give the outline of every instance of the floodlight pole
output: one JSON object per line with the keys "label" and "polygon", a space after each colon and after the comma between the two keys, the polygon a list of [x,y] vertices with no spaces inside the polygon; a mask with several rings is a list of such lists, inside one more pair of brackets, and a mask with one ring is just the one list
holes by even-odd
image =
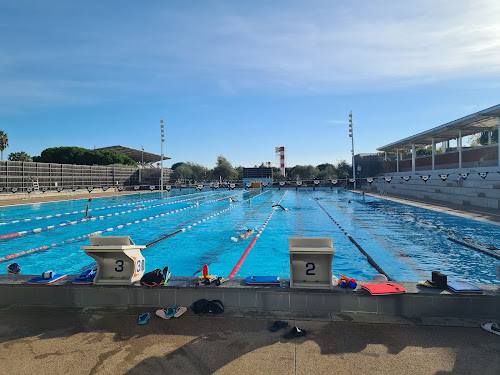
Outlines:
{"label": "floodlight pole", "polygon": [[164,159],[163,152],[164,134],[164,126],[163,117],[161,120],[161,154],[160,169],[161,167],[160,176],[160,190],[163,194],[163,157]]}
{"label": "floodlight pole", "polygon": [[144,148],[142,144],[141,149],[142,147],[141,160],[141,168],[139,170],[139,183],[142,183],[142,172],[144,171],[142,171],[144,164],[143,160],[143,156]]}
{"label": "floodlight pole", "polygon": [[352,147],[351,151],[352,155],[352,159],[353,177],[354,181],[353,186],[354,189],[356,189],[356,175],[355,170],[354,143],[353,128],[353,124],[352,111],[351,109],[349,116],[349,137],[351,137],[352,143]]}

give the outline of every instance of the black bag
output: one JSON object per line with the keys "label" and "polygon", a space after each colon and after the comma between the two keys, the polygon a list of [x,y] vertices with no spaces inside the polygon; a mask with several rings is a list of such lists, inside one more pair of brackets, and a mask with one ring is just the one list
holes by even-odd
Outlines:
{"label": "black bag", "polygon": [[151,271],[143,275],[143,276],[140,281],[142,285],[144,285],[150,287],[159,286],[163,284],[165,280],[164,274],[163,274],[162,270],[158,269],[153,270],[155,271]]}
{"label": "black bag", "polygon": [[224,312],[224,308],[223,303],[219,300],[213,300],[202,299],[195,301],[192,306],[192,309],[194,313],[199,314],[208,314],[206,313],[219,314],[223,312]]}

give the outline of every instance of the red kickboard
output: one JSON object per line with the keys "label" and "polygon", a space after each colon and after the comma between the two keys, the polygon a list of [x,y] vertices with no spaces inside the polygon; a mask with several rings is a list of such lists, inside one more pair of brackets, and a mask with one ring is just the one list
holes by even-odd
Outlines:
{"label": "red kickboard", "polygon": [[384,283],[380,284],[367,284],[361,285],[361,287],[369,292],[373,295],[384,295],[397,294],[401,294],[406,292],[406,289],[394,283]]}

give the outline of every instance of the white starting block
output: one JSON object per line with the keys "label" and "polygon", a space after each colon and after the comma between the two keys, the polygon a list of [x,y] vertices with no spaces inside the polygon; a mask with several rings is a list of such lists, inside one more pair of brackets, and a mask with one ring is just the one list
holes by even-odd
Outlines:
{"label": "white starting block", "polygon": [[329,289],[333,287],[332,276],[332,265],[334,253],[333,242],[333,238],[303,237],[293,237],[289,239],[290,267],[290,288],[297,288],[324,289]]}
{"label": "white starting block", "polygon": [[129,285],[141,279],[145,270],[145,260],[140,251],[147,246],[135,245],[130,236],[100,236],[96,237],[90,237],[91,246],[82,246],[86,254],[97,260],[97,272],[93,284],[96,285]]}

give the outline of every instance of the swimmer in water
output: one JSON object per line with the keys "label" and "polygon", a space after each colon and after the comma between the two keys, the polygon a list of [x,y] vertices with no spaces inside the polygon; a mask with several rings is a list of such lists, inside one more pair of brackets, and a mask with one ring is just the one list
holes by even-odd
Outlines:
{"label": "swimmer in water", "polygon": [[239,201],[231,197],[229,197],[229,200],[232,204],[233,202],[237,202]]}
{"label": "swimmer in water", "polygon": [[91,218],[92,216],[89,217],[89,207],[91,200],[92,202],[92,197],[91,199],[90,197],[87,203],[86,210],[85,219]]}
{"label": "swimmer in water", "polygon": [[254,234],[254,230],[252,229],[247,229],[246,231],[240,234],[237,238],[235,237],[231,237],[231,241],[232,239],[234,242],[238,242],[241,238],[241,240],[245,240],[249,238]]}
{"label": "swimmer in water", "polygon": [[142,205],[139,205],[134,208],[138,209],[143,208],[146,206]]}
{"label": "swimmer in water", "polygon": [[285,211],[289,210],[287,209],[289,208],[284,208],[282,205],[278,204],[272,206],[274,209],[274,207],[278,207]]}

